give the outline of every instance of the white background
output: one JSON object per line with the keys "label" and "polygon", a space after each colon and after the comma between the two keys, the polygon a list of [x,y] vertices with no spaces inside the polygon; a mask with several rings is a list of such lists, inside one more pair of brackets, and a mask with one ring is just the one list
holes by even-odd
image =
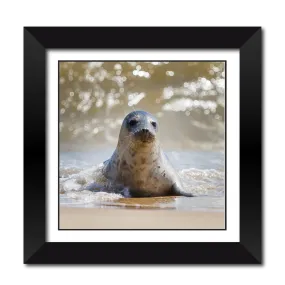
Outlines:
{"label": "white background", "polygon": [[[239,242],[239,126],[239,50],[224,51],[226,50],[214,51],[207,50],[201,51],[194,50],[188,51],[166,51],[162,50],[156,51],[152,50],[146,51],[120,51],[116,50],[110,51],[60,51],[52,50],[48,52],[47,60],[48,66],[48,123],[48,151],[49,155],[48,168],[48,200],[47,204],[48,216],[48,235],[47,240],[53,242],[79,241],[94,242],[158,242],[162,241],[179,242]],[[153,60],[153,61],[160,60],[227,60],[227,161],[227,231],[221,231],[128,231],[68,231],[58,230],[58,213],[57,209],[58,201],[58,147],[54,142],[58,142],[58,120],[56,115],[58,112],[58,60],[71,60],[77,60]]]}

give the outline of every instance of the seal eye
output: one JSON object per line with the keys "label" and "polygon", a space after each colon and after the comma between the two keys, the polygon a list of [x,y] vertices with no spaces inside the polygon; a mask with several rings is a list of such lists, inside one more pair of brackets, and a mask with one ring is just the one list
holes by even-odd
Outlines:
{"label": "seal eye", "polygon": [[158,127],[157,126],[157,123],[155,122],[153,122],[151,123],[154,128]]}
{"label": "seal eye", "polygon": [[129,125],[131,126],[135,126],[137,124],[137,120],[133,119],[129,121]]}

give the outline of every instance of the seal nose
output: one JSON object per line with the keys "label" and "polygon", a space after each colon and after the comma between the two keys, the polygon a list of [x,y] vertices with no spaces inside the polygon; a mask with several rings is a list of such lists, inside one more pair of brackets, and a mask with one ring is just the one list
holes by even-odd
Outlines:
{"label": "seal nose", "polygon": [[154,134],[146,127],[144,127],[142,128],[135,133],[136,138],[142,142],[146,143],[147,142],[152,142],[154,139]]}

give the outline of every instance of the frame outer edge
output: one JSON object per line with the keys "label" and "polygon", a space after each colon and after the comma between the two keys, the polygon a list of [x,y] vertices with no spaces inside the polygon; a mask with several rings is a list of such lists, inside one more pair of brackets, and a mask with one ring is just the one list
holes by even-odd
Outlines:
{"label": "frame outer edge", "polygon": [[[23,33],[22,24],[16,24],[16,130],[19,143],[23,141],[23,99],[22,95],[23,77]],[[17,175],[16,202],[16,264],[23,264],[23,203],[22,199],[23,183],[23,163],[22,148],[17,148],[17,153],[18,158],[22,158],[22,163],[17,164],[17,167],[19,167],[19,174]]]}
{"label": "frame outer edge", "polygon": [[[241,95],[240,100],[240,105],[243,112],[240,117],[240,121],[242,128],[240,132],[240,150],[243,156],[240,156],[240,201],[241,205],[240,212],[240,242],[256,259],[258,264],[262,264],[262,185],[261,181],[262,173],[262,81],[262,31],[260,27],[255,34],[240,48],[240,83],[241,81],[240,91]],[[254,117],[252,114],[254,109]]]}
{"label": "frame outer edge", "polygon": [[46,154],[45,150],[46,142],[46,120],[45,97],[46,99],[45,88],[45,68],[46,63],[45,56],[45,49],[24,27],[24,182],[24,263],[28,263],[31,256],[36,253],[45,242],[46,211],[45,202],[46,178]]}

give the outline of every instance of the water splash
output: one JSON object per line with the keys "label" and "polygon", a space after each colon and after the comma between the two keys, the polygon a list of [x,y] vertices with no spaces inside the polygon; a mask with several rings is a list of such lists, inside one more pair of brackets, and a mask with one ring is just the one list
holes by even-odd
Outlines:
{"label": "water splash", "polygon": [[[60,179],[60,189],[62,205],[92,206],[104,205],[125,207],[126,200],[119,201],[119,199],[131,197],[127,188],[116,188],[112,185],[108,185],[104,177],[102,177],[102,170],[103,164],[101,163],[93,167],[88,167],[84,169],[75,167],[69,160],[68,166],[63,166],[67,164],[62,161],[60,171],[63,175]],[[184,186],[185,190],[197,196],[195,202],[191,201],[184,197],[180,198],[184,201],[167,203],[166,202],[153,204],[153,198],[147,203],[152,203],[150,207],[169,208],[179,208],[183,209],[188,206],[194,209],[198,205],[204,208],[208,205],[209,208],[216,208],[221,209],[224,202],[224,169],[222,163],[222,154],[218,154],[221,157],[208,159],[206,154],[204,160],[208,161],[208,165],[215,166],[221,165],[215,169],[213,168],[199,169],[194,167],[190,168],[182,168],[178,173]],[[170,160],[182,163],[185,155],[177,151],[169,153]],[[132,202],[131,207],[148,207],[141,204],[141,202]],[[73,160],[74,165],[82,165],[79,160]],[[198,156],[196,153],[191,153],[192,159]]]}

